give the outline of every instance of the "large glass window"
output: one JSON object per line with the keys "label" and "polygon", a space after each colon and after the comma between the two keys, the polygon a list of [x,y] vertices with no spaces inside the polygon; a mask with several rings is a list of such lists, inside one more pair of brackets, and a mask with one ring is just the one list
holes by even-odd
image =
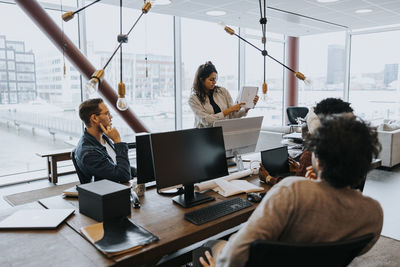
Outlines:
{"label": "large glass window", "polygon": [[[36,156],[36,153],[51,150],[71,147],[70,143],[74,143],[80,137],[82,128],[81,123],[75,111],[81,99],[73,100],[73,92],[70,87],[69,72],[62,80],[63,88],[56,90],[40,91],[36,86],[37,77],[47,78],[46,85],[52,85],[51,78],[53,74],[47,71],[52,66],[46,63],[50,60],[56,58],[63,62],[62,54],[28,16],[15,4],[0,3],[1,14],[0,19],[0,46],[4,48],[6,58],[13,60],[15,50],[15,66],[12,61],[8,61],[7,68],[8,75],[5,75],[7,89],[0,94],[0,134],[6,141],[2,146],[2,152],[0,156],[0,177],[8,174],[28,171],[45,170],[48,166],[43,158]],[[76,19],[64,24],[64,29],[69,38],[77,43],[78,38],[78,25]],[[61,11],[46,10],[56,23],[61,27]],[[80,96],[80,90],[76,89],[77,95]],[[65,60],[68,67],[70,62]],[[56,0],[57,6],[61,3]],[[16,77],[20,82],[15,82]]]}
{"label": "large glass window", "polygon": [[356,114],[368,120],[399,119],[400,115],[400,88],[399,75],[400,53],[398,52],[400,40],[400,31],[390,31],[386,32],[357,35],[352,36],[350,83],[349,100],[351,102]]}
{"label": "large glass window", "polygon": [[[130,106],[150,131],[155,132],[171,130],[175,129],[175,102],[174,83],[173,20],[172,16],[161,15],[150,12],[142,17],[129,36],[129,42],[123,45],[123,80],[126,86],[126,96]],[[119,7],[100,3],[92,6],[86,11],[87,39],[88,45],[87,50],[90,61],[98,68],[102,68],[117,45],[117,36],[120,32],[119,21]],[[105,70],[105,79],[116,91],[120,78],[120,57],[119,50]],[[127,33],[142,11],[131,9],[123,8],[123,33]],[[121,118],[114,112],[113,124],[120,130],[123,140],[134,140],[135,134]],[[98,33],[101,28],[101,34]]]}
{"label": "large glass window", "polygon": [[217,85],[224,87],[228,90],[234,99],[236,98],[238,91],[238,41],[236,37],[228,35],[218,24],[207,22],[183,18],[181,19],[182,55],[183,72],[182,98],[182,128],[190,128],[194,127],[194,115],[188,104],[188,100],[192,91],[192,86],[195,73],[199,65],[203,64],[207,61],[211,61],[215,65],[218,72],[218,78]]}
{"label": "large glass window", "polygon": [[299,80],[299,97],[298,101],[299,105],[308,107],[313,106],[319,101],[328,97],[332,97],[343,98],[344,92],[345,68],[345,64],[346,60],[345,55],[345,32],[332,33],[304,36],[300,37],[299,56],[299,71],[306,75],[312,82],[310,86]]}
{"label": "large glass window", "polygon": [[[263,125],[282,125],[283,93],[283,67],[267,57],[266,60],[266,80],[268,87],[267,95],[264,96],[262,92],[262,87],[264,76],[264,64],[263,57],[260,52],[249,45],[245,44],[245,85],[250,86],[258,86],[260,99],[254,110],[250,110],[248,116],[264,116]],[[282,35],[268,33],[268,37],[275,39],[271,40],[268,39],[266,47],[269,54],[281,62],[284,62],[284,44]],[[257,31],[249,29],[246,29],[246,38],[247,40],[261,49],[263,49],[263,45],[261,42],[261,30]]]}

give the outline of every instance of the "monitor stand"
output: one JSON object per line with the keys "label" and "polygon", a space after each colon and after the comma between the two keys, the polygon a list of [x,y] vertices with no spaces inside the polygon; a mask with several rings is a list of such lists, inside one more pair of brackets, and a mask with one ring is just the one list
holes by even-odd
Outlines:
{"label": "monitor stand", "polygon": [[184,194],[182,194],[172,198],[173,202],[174,202],[180,205],[185,208],[193,207],[194,206],[207,202],[215,200],[215,198],[201,193],[194,192],[194,185],[192,184],[185,184],[184,187]]}
{"label": "monitor stand", "polygon": [[236,151],[234,151],[233,154],[235,158],[236,163],[238,171],[242,171],[244,170],[243,161],[240,154]]}

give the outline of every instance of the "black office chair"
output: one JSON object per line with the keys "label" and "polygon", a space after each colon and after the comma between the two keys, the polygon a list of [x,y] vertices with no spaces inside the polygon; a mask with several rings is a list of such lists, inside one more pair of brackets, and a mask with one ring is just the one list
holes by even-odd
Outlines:
{"label": "black office chair", "polygon": [[75,154],[75,149],[73,149],[71,153],[71,158],[76,171],[81,184],[90,183],[91,181],[91,177],[88,177],[83,174],[79,168],[76,161],[74,156]]}
{"label": "black office chair", "polygon": [[308,108],[306,107],[301,107],[294,106],[290,107],[287,107],[287,115],[289,122],[289,124],[298,124],[297,121],[298,118],[305,119],[305,118],[308,113]]}
{"label": "black office chair", "polygon": [[290,266],[303,267],[301,266],[314,267],[318,267],[322,266],[327,267],[338,267],[347,266],[362,250],[373,238],[373,234],[371,233],[357,238],[343,241],[320,243],[298,244],[292,244],[274,241],[256,240],[250,246],[249,258],[246,267],[255,266]]}

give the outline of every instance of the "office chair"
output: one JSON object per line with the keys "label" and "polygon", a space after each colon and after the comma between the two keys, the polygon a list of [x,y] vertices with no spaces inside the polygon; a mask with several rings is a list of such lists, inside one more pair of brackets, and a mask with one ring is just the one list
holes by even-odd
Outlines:
{"label": "office chair", "polygon": [[369,233],[360,237],[343,241],[321,243],[297,244],[293,244],[274,241],[257,240],[251,243],[249,257],[246,267],[255,266],[293,266],[300,267],[304,266],[311,267],[318,267],[322,266],[327,267],[338,267],[347,266],[362,250],[373,238],[373,234]]}
{"label": "office chair", "polygon": [[73,149],[71,153],[71,158],[76,171],[81,184],[83,184],[91,182],[91,177],[87,177],[83,174],[79,168],[75,159],[75,149]]}
{"label": "office chair", "polygon": [[287,107],[287,115],[289,122],[289,124],[298,124],[296,119],[298,118],[305,119],[306,116],[308,112],[308,108],[306,107],[301,107],[294,106],[290,107]]}

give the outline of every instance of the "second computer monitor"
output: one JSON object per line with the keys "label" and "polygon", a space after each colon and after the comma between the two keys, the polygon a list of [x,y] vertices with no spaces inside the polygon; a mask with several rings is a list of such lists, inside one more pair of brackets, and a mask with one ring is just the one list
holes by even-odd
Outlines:
{"label": "second computer monitor", "polygon": [[238,157],[242,154],[254,152],[258,141],[263,118],[262,115],[258,117],[253,117],[233,119],[215,121],[213,125],[216,127],[221,126],[223,130],[223,134],[226,152],[227,157],[235,156],[239,162],[237,162],[239,170],[243,168],[241,161]]}
{"label": "second computer monitor", "polygon": [[136,135],[136,156],[137,178],[137,183],[142,184],[149,183],[155,181],[154,171],[153,160],[151,152],[151,134],[146,133]]}
{"label": "second computer monitor", "polygon": [[156,179],[156,185],[158,190],[172,187],[178,185],[184,185],[185,194],[177,197],[173,200],[182,206],[188,207],[214,199],[193,192],[194,183],[223,176],[228,175],[227,162],[226,162],[223,136],[221,127],[212,128],[192,129],[161,133],[156,133],[151,135],[151,143],[154,168],[154,172]]}

